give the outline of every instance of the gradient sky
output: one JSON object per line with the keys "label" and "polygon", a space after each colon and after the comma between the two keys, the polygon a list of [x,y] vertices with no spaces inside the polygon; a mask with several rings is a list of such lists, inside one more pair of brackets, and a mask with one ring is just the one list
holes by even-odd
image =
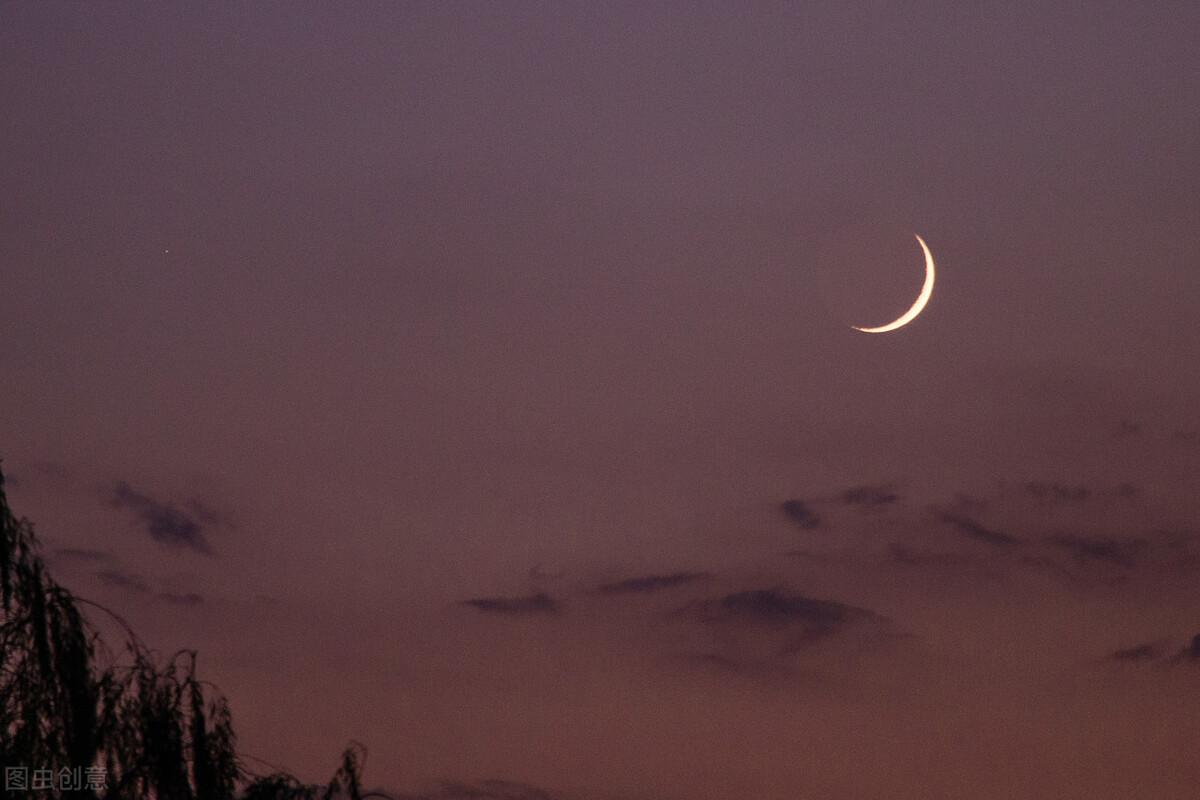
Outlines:
{"label": "gradient sky", "polygon": [[[1200,772],[1200,448],[1200,6],[1192,2],[928,4],[3,4],[0,10],[0,447],[15,509],[34,519],[58,578],[121,613],[156,648],[198,647],[203,668],[231,699],[243,751],[314,780],[328,775],[347,740],[366,743],[370,783],[436,798],[464,797],[469,783],[486,797],[621,800],[853,798],[1195,798]],[[912,232],[923,235],[939,263],[938,291],[915,324],[884,337],[849,330],[898,317],[917,293],[922,265]]]}

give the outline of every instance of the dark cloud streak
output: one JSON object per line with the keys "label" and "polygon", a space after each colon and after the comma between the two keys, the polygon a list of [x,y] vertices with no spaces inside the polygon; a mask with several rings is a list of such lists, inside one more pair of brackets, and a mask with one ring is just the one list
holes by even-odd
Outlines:
{"label": "dark cloud streak", "polygon": [[138,517],[150,537],[156,541],[169,546],[188,549],[211,556],[212,550],[205,535],[205,528],[214,523],[212,519],[202,517],[203,521],[171,504],[163,502],[135,490],[127,482],[121,481],[114,486],[109,500],[114,507],[132,510]]}
{"label": "dark cloud streak", "polygon": [[855,506],[867,511],[881,510],[887,507],[895,505],[900,501],[899,495],[886,486],[860,486],[847,489],[841,494],[841,501],[847,505]]}
{"label": "dark cloud streak", "polygon": [[1109,657],[1111,660],[1123,662],[1137,662],[1153,660],[1157,658],[1161,654],[1158,645],[1147,643],[1127,648],[1119,649],[1111,653]]}
{"label": "dark cloud streak", "polygon": [[941,521],[951,525],[970,538],[990,545],[1003,547],[1018,544],[1020,540],[1009,534],[986,527],[967,517],[949,513],[940,515]]}
{"label": "dark cloud streak", "polygon": [[1084,537],[1064,535],[1053,537],[1050,541],[1053,545],[1066,550],[1072,554],[1078,562],[1097,561],[1105,562],[1126,568],[1135,567],[1139,556],[1146,551],[1148,544],[1145,539],[1117,539],[1109,537]]}
{"label": "dark cloud streak", "polygon": [[794,523],[803,529],[814,529],[819,527],[821,523],[821,517],[804,501],[797,499],[792,499],[784,502],[780,505],[780,510]]}
{"label": "dark cloud streak", "polygon": [[202,605],[206,602],[203,596],[194,592],[185,593],[161,592],[156,596],[159,600],[173,605],[182,606],[197,606]]}
{"label": "dark cloud streak", "polygon": [[1186,660],[1196,662],[1200,662],[1200,634],[1196,634],[1192,639],[1189,645],[1182,649],[1177,657],[1182,660]]}
{"label": "dark cloud streak", "polygon": [[544,592],[526,596],[506,597],[474,598],[463,602],[483,612],[517,616],[521,615],[542,614],[549,614],[557,612],[560,608],[559,603]]}
{"label": "dark cloud streak", "polygon": [[751,621],[779,625],[800,623],[827,626],[832,626],[845,621],[852,611],[862,611],[837,602],[815,599],[803,595],[787,593],[777,589],[760,589],[732,593],[720,598],[719,609],[726,615]]}
{"label": "dark cloud streak", "polygon": [[600,585],[596,590],[601,593],[610,595],[636,593],[648,593],[689,584],[711,577],[708,573],[694,572],[677,572],[668,574],[642,576]]}

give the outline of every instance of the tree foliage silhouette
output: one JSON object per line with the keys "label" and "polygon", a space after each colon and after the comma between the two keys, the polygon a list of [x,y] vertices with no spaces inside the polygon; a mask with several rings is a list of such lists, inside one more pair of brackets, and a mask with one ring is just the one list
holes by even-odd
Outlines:
{"label": "tree foliage silhouette", "polygon": [[[0,468],[0,769],[9,767],[84,775],[89,767],[103,772],[102,789],[57,786],[47,796],[96,800],[363,800],[361,773],[366,750],[355,743],[343,753],[342,764],[326,786],[306,785],[286,772],[258,775],[238,756],[230,709],[224,697],[211,685],[197,678],[195,651],[182,651],[161,663],[117,614],[72,594],[49,576],[31,523],[11,512]],[[116,657],[81,610],[85,606],[109,615],[124,633],[123,646]],[[3,789],[5,798],[30,797],[26,791]]]}

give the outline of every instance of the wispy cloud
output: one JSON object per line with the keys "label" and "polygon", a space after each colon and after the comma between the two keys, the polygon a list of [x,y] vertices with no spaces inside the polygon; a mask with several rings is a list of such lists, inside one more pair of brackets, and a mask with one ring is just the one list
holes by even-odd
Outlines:
{"label": "wispy cloud", "polygon": [[134,489],[126,482],[120,481],[113,488],[109,497],[112,506],[133,511],[151,538],[165,545],[193,550],[200,553],[212,555],[212,551],[205,534],[207,528],[212,526],[216,520],[205,515],[198,515],[195,510],[185,511],[175,505],[161,501]]}
{"label": "wispy cloud", "polygon": [[1149,543],[1144,539],[1119,539],[1110,537],[1061,535],[1049,539],[1052,544],[1071,553],[1078,562],[1100,561],[1127,568],[1134,567],[1139,556],[1148,549]]}
{"label": "wispy cloud", "polygon": [[798,499],[792,499],[784,502],[780,505],[780,509],[787,518],[803,529],[815,529],[821,525],[821,517],[805,502]]}
{"label": "wispy cloud", "polygon": [[1178,659],[1196,662],[1200,662],[1200,634],[1196,634],[1192,639],[1189,644],[1180,651],[1177,657]]}
{"label": "wispy cloud", "polygon": [[647,593],[676,587],[692,583],[710,577],[710,573],[696,572],[676,572],[671,574],[648,575],[600,585],[597,589],[600,593],[609,595],[633,593]]}
{"label": "wispy cloud", "polygon": [[956,514],[944,513],[940,515],[941,521],[950,525],[969,538],[994,546],[1009,546],[1017,544],[1020,540],[1008,533],[988,528],[970,518]]}
{"label": "wispy cloud", "polygon": [[1038,502],[1057,504],[1081,504],[1094,499],[1116,498],[1126,500],[1136,500],[1143,492],[1140,486],[1127,482],[1116,485],[1093,488],[1083,485],[1073,485],[1052,481],[1031,481],[1024,485],[1025,492]]}
{"label": "wispy cloud", "polygon": [[543,593],[538,593],[532,595],[522,596],[477,598],[466,600],[465,604],[484,612],[511,615],[548,614],[557,612],[560,608],[559,603],[547,594]]}
{"label": "wispy cloud", "polygon": [[844,504],[858,507],[864,510],[872,511],[879,510],[898,504],[900,499],[899,495],[887,486],[859,486],[849,488],[842,492],[841,499]]}
{"label": "wispy cloud", "polygon": [[1127,648],[1123,648],[1112,652],[1109,657],[1111,660],[1125,662],[1136,662],[1154,660],[1158,658],[1161,654],[1161,650],[1158,645],[1151,643],[1146,643]]}
{"label": "wispy cloud", "polygon": [[1193,663],[1200,663],[1200,634],[1196,634],[1188,643],[1172,655],[1167,642],[1147,643],[1116,650],[1109,654],[1108,659],[1112,661],[1123,662],[1158,662],[1166,664]]}
{"label": "wispy cloud", "polygon": [[184,593],[162,592],[156,595],[157,599],[172,605],[183,606],[198,606],[205,604],[205,598],[200,594],[193,592]]}
{"label": "wispy cloud", "polygon": [[109,586],[137,593],[147,593],[151,590],[145,580],[141,576],[114,568],[100,571],[94,574],[99,580]]}
{"label": "wispy cloud", "polygon": [[739,591],[689,604],[677,612],[685,618],[690,618],[714,629],[722,629],[739,634],[752,634],[756,630],[769,633],[768,639],[775,639],[775,655],[794,653],[809,644],[833,635],[849,624],[878,617],[871,611],[836,601],[814,598],[779,587]]}
{"label": "wispy cloud", "polygon": [[801,624],[808,625],[831,626],[841,623],[853,612],[862,611],[838,602],[817,599],[798,594],[789,593],[779,589],[756,589],[727,594],[709,608],[716,610],[721,618],[736,618],[751,622],[757,622],[775,625]]}

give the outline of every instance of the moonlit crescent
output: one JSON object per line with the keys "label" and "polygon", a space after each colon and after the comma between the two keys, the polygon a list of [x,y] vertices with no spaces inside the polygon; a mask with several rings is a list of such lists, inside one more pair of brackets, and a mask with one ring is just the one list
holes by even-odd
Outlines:
{"label": "moonlit crescent", "polygon": [[884,326],[871,328],[852,326],[855,330],[867,333],[884,333],[896,330],[908,324],[921,314],[931,298],[935,281],[935,267],[934,260],[928,247],[923,239],[919,235],[913,234],[924,253],[926,272],[924,284],[916,301],[906,313],[896,320]]}

